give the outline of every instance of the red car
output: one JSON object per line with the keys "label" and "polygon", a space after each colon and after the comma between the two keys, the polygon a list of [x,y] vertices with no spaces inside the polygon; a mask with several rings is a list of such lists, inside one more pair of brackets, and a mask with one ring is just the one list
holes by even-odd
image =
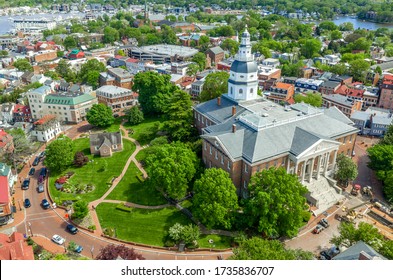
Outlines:
{"label": "red car", "polygon": [[319,223],[313,231],[314,234],[319,234],[322,230],[326,229],[321,225]]}

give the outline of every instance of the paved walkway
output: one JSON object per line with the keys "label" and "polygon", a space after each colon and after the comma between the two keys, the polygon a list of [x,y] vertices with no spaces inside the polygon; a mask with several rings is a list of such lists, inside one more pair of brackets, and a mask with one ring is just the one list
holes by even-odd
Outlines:
{"label": "paved walkway", "polygon": [[148,206],[131,203],[126,201],[112,200],[104,200],[109,195],[122,179],[126,173],[132,161],[142,173],[144,178],[147,178],[147,174],[141,164],[137,161],[135,157],[144,147],[141,146],[138,141],[128,136],[128,132],[121,123],[120,128],[124,134],[123,138],[131,141],[135,144],[136,148],[132,155],[128,159],[123,169],[121,174],[112,182],[112,185],[102,197],[94,201],[90,202],[88,206],[90,210],[90,214],[96,227],[94,234],[100,237],[103,231],[100,224],[97,213],[96,213],[95,209],[99,204],[103,202],[114,203],[128,203],[132,205],[132,207],[138,208],[149,209],[161,209],[169,206],[169,204],[162,205],[156,206]]}

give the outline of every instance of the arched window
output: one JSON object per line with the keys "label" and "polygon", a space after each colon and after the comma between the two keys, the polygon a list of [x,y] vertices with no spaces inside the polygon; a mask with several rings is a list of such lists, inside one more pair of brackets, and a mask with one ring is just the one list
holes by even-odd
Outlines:
{"label": "arched window", "polygon": [[239,89],[239,94],[243,94],[243,89]]}
{"label": "arched window", "polygon": [[253,88],[251,88],[250,91],[250,93],[253,93]]}

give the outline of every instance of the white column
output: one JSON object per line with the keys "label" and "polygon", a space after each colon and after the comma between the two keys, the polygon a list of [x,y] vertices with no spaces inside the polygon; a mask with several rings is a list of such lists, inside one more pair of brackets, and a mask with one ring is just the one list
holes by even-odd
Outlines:
{"label": "white column", "polygon": [[325,159],[324,174],[325,177],[327,172],[329,161],[329,157],[330,153],[326,153],[325,156],[326,154]]}
{"label": "white column", "polygon": [[311,161],[311,165],[309,179],[310,184],[312,182],[312,178],[314,165],[314,160],[316,159],[312,158]]}
{"label": "white column", "polygon": [[290,169],[290,159],[288,156],[287,161],[287,168],[286,166],[287,170],[287,173],[289,173]]}
{"label": "white column", "polygon": [[333,171],[335,169],[337,156],[338,150],[335,150],[333,156]]}
{"label": "white column", "polygon": [[298,168],[298,162],[296,162],[295,165],[295,173],[294,173],[297,177],[298,175],[297,176]]}
{"label": "white column", "polygon": [[306,165],[306,161],[303,162],[302,171],[301,178],[301,182],[304,182],[305,177]]}
{"label": "white column", "polygon": [[320,171],[321,163],[322,155],[320,155],[318,156],[317,171],[317,178],[318,180],[320,175]]}

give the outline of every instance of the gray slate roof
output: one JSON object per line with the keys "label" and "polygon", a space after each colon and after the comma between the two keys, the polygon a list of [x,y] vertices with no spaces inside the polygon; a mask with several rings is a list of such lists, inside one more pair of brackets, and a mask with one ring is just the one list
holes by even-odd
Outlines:
{"label": "gray slate roof", "polygon": [[359,255],[362,251],[366,253],[373,258],[375,257],[379,259],[386,260],[386,258],[381,255],[374,250],[373,248],[362,241],[357,242],[357,243],[341,253],[334,257],[333,256],[333,260],[357,260],[359,259]]}
{"label": "gray slate roof", "polygon": [[295,132],[293,136],[292,145],[290,149],[291,153],[297,156],[303,152],[311,146],[318,142],[321,138],[299,127],[295,127]]}
{"label": "gray slate roof", "polygon": [[214,47],[213,47],[209,49],[212,53],[216,54],[216,55],[224,52],[222,48],[218,46]]}
{"label": "gray slate roof", "polygon": [[109,133],[105,133],[91,134],[90,137],[90,146],[97,146],[101,147],[102,144],[115,145],[120,145],[122,142],[122,138],[120,130],[119,132]]}
{"label": "gray slate roof", "polygon": [[359,120],[366,121],[370,118],[370,114],[366,112],[362,111],[356,111],[351,115],[351,119],[355,120]]}

